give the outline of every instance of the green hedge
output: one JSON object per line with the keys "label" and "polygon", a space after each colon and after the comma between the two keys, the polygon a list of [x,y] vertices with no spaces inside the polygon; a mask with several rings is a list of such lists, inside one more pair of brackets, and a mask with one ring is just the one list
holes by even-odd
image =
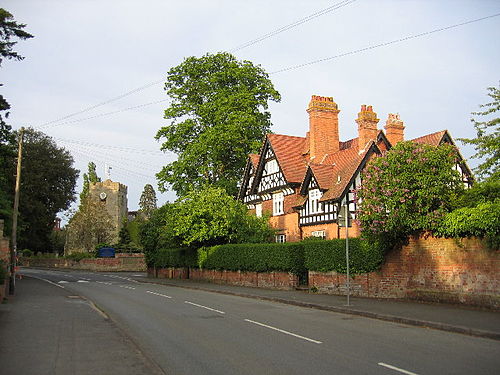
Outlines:
{"label": "green hedge", "polygon": [[304,246],[300,243],[288,243],[284,244],[276,243],[264,243],[262,244],[232,244],[222,245],[206,248],[202,248],[198,250],[198,263],[201,268],[238,271],[236,270],[262,272],[279,271],[292,272],[296,274],[301,274],[304,270]]}
{"label": "green hedge", "polygon": [[[345,240],[341,239],[328,240],[308,241],[303,242],[305,253],[305,267],[309,270],[323,272],[336,271],[342,273],[346,273],[346,247]],[[375,271],[379,268],[384,258],[384,249],[380,245],[371,243],[366,240],[358,238],[349,239],[349,255],[350,273],[355,274]]]}
{"label": "green hedge", "polygon": [[198,267],[197,257],[197,253],[195,249],[183,248],[169,248],[167,249],[161,249],[154,255],[153,264],[157,267],[163,268],[172,267],[180,268],[181,267]]}
{"label": "green hedge", "polygon": [[[297,275],[302,275],[306,270],[326,272],[335,271],[342,273],[346,273],[345,252],[345,240],[318,240],[293,243],[233,244],[220,245],[211,247],[204,247],[197,250],[183,248],[173,249],[163,249],[154,255],[152,262],[156,267],[199,267],[205,269],[215,269],[220,270],[266,272],[278,271],[291,272]],[[384,251],[380,246],[374,245],[365,240],[354,238],[349,240],[350,266],[350,272],[354,274],[373,271],[378,269],[383,260]]]}

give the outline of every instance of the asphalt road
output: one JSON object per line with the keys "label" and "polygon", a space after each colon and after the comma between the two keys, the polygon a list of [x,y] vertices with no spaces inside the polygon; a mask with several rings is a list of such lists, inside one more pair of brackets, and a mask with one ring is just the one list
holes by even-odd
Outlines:
{"label": "asphalt road", "polygon": [[113,319],[166,374],[410,374],[497,374],[500,367],[500,342],[492,340],[433,330],[264,301],[181,288],[139,283],[123,274],[35,270],[24,268],[23,273],[52,284],[56,288],[63,288],[89,299]]}

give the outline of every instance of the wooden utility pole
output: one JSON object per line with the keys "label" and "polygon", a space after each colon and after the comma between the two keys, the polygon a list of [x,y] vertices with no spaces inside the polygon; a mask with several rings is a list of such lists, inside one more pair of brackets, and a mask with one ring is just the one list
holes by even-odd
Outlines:
{"label": "wooden utility pole", "polygon": [[17,168],[15,191],[14,202],[13,214],[12,227],[11,244],[10,255],[10,273],[9,292],[10,296],[15,294],[15,275],[17,259],[16,260],[17,252],[17,223],[19,202],[20,186],[21,172],[22,156],[22,152],[24,129],[22,126],[19,133],[18,151]]}

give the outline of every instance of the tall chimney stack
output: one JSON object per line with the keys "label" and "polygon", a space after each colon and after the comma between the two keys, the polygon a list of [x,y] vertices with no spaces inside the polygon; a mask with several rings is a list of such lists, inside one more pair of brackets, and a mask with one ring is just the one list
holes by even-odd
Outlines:
{"label": "tall chimney stack", "polygon": [[391,144],[393,146],[400,142],[404,140],[404,129],[405,129],[403,121],[400,118],[400,114],[389,114],[385,125],[386,135],[387,138]]}
{"label": "tall chimney stack", "polygon": [[312,96],[307,111],[309,114],[309,144],[310,160],[319,162],[327,154],[331,154],[339,151],[338,113],[340,112],[336,103],[334,102],[332,97]]}
{"label": "tall chimney stack", "polygon": [[376,141],[377,133],[378,133],[377,126],[379,120],[376,113],[373,110],[372,106],[362,105],[361,110],[358,114],[358,118],[355,120],[358,125],[358,145],[360,151],[364,150],[367,145],[371,140]]}

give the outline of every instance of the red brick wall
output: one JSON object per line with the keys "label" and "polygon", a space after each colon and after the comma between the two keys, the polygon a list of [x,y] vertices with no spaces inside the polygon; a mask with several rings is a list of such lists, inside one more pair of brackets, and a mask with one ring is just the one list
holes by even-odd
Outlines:
{"label": "red brick wall", "polygon": [[[3,236],[4,226],[3,220],[0,220],[0,257],[4,262],[4,264],[7,268],[7,272],[9,272],[8,267],[10,263],[10,256],[9,239]],[[0,304],[4,298],[7,294],[8,284],[8,276],[3,283],[0,283]]]}
{"label": "red brick wall", "polygon": [[[429,301],[434,301],[465,304],[500,309],[500,251],[488,250],[479,239],[468,239],[456,240],[429,237],[429,238],[412,239],[408,245],[399,250],[393,251],[386,256],[386,261],[378,272],[356,275],[351,280],[351,294],[357,296],[391,298],[405,298]],[[321,292],[335,294],[345,294],[346,276],[335,272],[321,273],[310,271],[309,276],[309,287],[316,287]]]}
{"label": "red brick wall", "polygon": [[116,258],[97,258],[83,259],[78,262],[62,258],[45,258],[40,259],[32,258],[21,258],[20,263],[22,266],[29,267],[60,268],[86,270],[107,272],[118,271],[146,271],[146,266],[143,255],[141,256],[136,255],[132,256],[120,256]]}
{"label": "red brick wall", "polygon": [[210,270],[193,268],[188,269],[180,268],[163,268],[161,269],[149,269],[147,274],[151,277],[166,278],[180,278],[184,279],[188,278],[193,280],[204,281],[221,284],[225,284],[241,286],[257,287],[273,289],[279,289],[288,290],[293,289],[298,286],[298,277],[290,273],[282,272],[276,272],[262,273],[254,272]]}

